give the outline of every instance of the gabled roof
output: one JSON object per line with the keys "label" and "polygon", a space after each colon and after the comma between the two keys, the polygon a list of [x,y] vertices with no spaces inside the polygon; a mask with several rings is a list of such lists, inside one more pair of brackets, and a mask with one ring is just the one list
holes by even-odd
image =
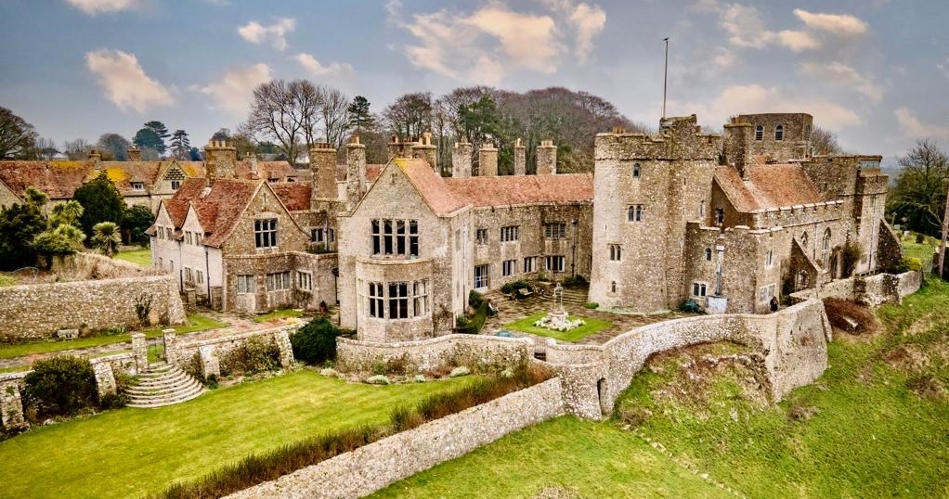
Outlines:
{"label": "gabled roof", "polygon": [[181,227],[188,212],[188,206],[194,206],[199,218],[199,222],[208,234],[203,240],[204,244],[214,247],[220,247],[239,221],[242,214],[264,182],[260,180],[217,179],[211,188],[206,187],[205,179],[192,178],[186,180],[172,198],[165,205],[176,226]]}
{"label": "gabled roof", "polygon": [[[113,182],[122,195],[145,194],[154,184],[158,178],[158,174],[164,161],[99,161],[98,170],[92,170],[85,180],[89,181],[98,176],[101,171],[105,171],[109,179]],[[144,190],[133,190],[131,183],[138,182],[143,184]]]}
{"label": "gabled roof", "polygon": [[312,188],[312,184],[308,182],[279,182],[270,184],[273,191],[289,211],[304,211],[310,209],[310,205]]}
{"label": "gabled roof", "polygon": [[807,177],[801,167],[795,164],[769,164],[749,167],[746,180],[742,180],[737,170],[728,166],[717,167],[713,177],[737,211],[746,213],[758,210],[793,206],[820,202],[821,198],[816,188]]}
{"label": "gabled roof", "polygon": [[[370,183],[374,182],[379,176],[385,166],[384,164],[366,164],[366,180]],[[336,181],[341,182],[347,180],[348,166],[345,164],[338,164],[336,168]]]}
{"label": "gabled roof", "polygon": [[593,199],[593,175],[589,173],[574,174],[498,176],[458,178],[445,178],[445,183],[454,195],[465,203],[478,207],[538,204],[558,204],[591,203]]}
{"label": "gabled roof", "polygon": [[[286,182],[288,178],[299,178],[301,174],[286,161],[262,161],[258,160],[256,166],[256,178],[267,180],[276,179],[277,182]],[[251,180],[255,179],[251,160],[245,159],[235,164],[235,173],[238,178]]]}
{"label": "gabled roof", "polygon": [[448,188],[443,178],[432,170],[431,166],[425,161],[421,159],[396,158],[391,161],[397,167],[401,169],[432,211],[439,216],[444,216],[452,213],[467,206],[466,202],[456,197]]}
{"label": "gabled roof", "polygon": [[17,196],[21,196],[27,186],[32,186],[44,192],[52,199],[67,199],[72,197],[75,189],[81,186],[93,169],[93,163],[89,161],[0,161],[0,180],[8,186]]}

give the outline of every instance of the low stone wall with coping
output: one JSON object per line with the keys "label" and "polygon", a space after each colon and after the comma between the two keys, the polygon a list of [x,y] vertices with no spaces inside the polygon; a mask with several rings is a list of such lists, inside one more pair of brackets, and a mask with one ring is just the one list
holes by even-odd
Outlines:
{"label": "low stone wall with coping", "polygon": [[183,323],[187,318],[178,292],[177,280],[171,275],[156,276],[132,277],[112,279],[12,286],[0,288],[0,320],[5,326],[1,334],[17,340],[34,340],[52,338],[57,330],[86,327],[92,330],[103,330],[124,326],[135,326],[139,321],[135,302],[142,296],[151,297],[150,318],[154,321],[162,320],[171,324]]}
{"label": "low stone wall with coping", "polygon": [[563,414],[560,378],[555,378],[545,382],[389,437],[317,464],[228,496],[227,499],[248,499],[266,497],[278,497],[286,499],[345,499],[362,497],[391,484],[495,441],[510,433],[553,418]]}
{"label": "low stone wall with coping", "polygon": [[337,369],[344,371],[370,371],[376,364],[396,361],[402,363],[411,371],[424,371],[444,365],[463,365],[470,368],[495,366],[502,368],[525,362],[532,357],[533,344],[529,339],[496,337],[483,335],[450,334],[430,339],[396,342],[381,342],[365,341],[342,338],[337,338]]}
{"label": "low stone wall with coping", "polygon": [[207,379],[211,376],[220,376],[221,372],[220,364],[227,353],[242,346],[251,339],[258,338],[266,342],[273,341],[280,351],[280,365],[285,368],[291,367],[294,361],[292,350],[289,337],[299,329],[301,325],[290,325],[271,329],[232,334],[217,338],[198,340],[177,337],[173,330],[164,333],[165,357],[168,363],[177,365],[187,371]]}
{"label": "low stone wall with coping", "polygon": [[918,291],[922,283],[922,272],[910,271],[900,274],[878,274],[866,277],[854,277],[832,281],[824,285],[819,289],[807,289],[791,294],[792,300],[798,302],[808,299],[814,299],[835,298],[847,300],[853,300],[871,307],[887,303],[901,303],[905,297]]}

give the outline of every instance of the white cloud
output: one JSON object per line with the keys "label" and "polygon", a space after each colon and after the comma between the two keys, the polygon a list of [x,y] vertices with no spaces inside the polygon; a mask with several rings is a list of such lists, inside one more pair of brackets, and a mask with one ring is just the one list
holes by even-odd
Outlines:
{"label": "white cloud", "polygon": [[606,21],[606,14],[598,5],[591,6],[586,3],[580,3],[574,10],[568,19],[576,31],[575,52],[579,60],[582,62],[586,61],[589,54],[594,47],[593,40],[604,28]]}
{"label": "white cloud", "polygon": [[817,30],[824,31],[837,36],[856,36],[864,34],[868,28],[868,24],[853,15],[837,14],[813,13],[800,9],[794,9],[794,13],[807,27]]}
{"label": "white cloud", "polygon": [[87,52],[85,56],[87,68],[95,75],[99,83],[103,88],[105,97],[122,110],[133,109],[141,114],[153,108],[172,104],[174,100],[169,91],[157,81],[147,76],[141,67],[135,55],[116,50],[101,49],[93,52]]}
{"label": "white cloud", "polygon": [[900,107],[894,113],[896,116],[898,125],[904,137],[916,139],[931,138],[949,138],[949,127],[929,124],[924,123],[919,120],[912,111],[905,107]]}
{"label": "white cloud", "polygon": [[725,123],[728,117],[738,114],[797,112],[810,113],[814,118],[815,122],[823,128],[836,132],[844,128],[860,124],[861,120],[853,111],[835,102],[789,94],[775,88],[768,88],[761,85],[753,84],[751,85],[738,85],[726,87],[711,103],[694,103],[676,104],[674,108],[678,113],[696,113],[703,122],[716,123]]}
{"label": "white cloud", "polygon": [[736,61],[735,54],[731,51],[727,49],[722,47],[717,50],[717,54],[714,56],[713,61],[718,68],[722,69],[726,69],[734,65]]}
{"label": "white cloud", "polygon": [[778,33],[778,41],[784,46],[794,52],[799,52],[816,49],[821,47],[821,42],[810,34],[804,31],[783,30]]}
{"label": "white cloud", "polygon": [[265,64],[259,63],[251,66],[232,69],[226,72],[222,80],[199,88],[200,92],[210,96],[215,101],[216,106],[238,116],[242,116],[247,113],[249,104],[253,97],[253,90],[259,85],[271,80],[271,69]]}
{"label": "white cloud", "polygon": [[565,54],[570,51],[581,63],[588,58],[594,47],[594,40],[605,26],[606,14],[599,6],[586,3],[576,4],[574,0],[539,0],[551,11],[547,14],[515,12],[501,1],[493,0],[473,11],[443,9],[436,12],[403,15],[401,3],[397,0],[390,0],[386,5],[389,23],[408,31],[415,40],[401,48],[414,66],[452,78],[465,80],[470,83],[492,85],[497,84],[511,71],[526,70],[547,74],[556,72]]}
{"label": "white cloud", "polygon": [[324,76],[342,74],[351,74],[353,70],[350,64],[331,63],[326,67],[310,54],[305,53],[301,53],[293,57],[298,61],[302,67],[315,76]]}
{"label": "white cloud", "polygon": [[77,8],[88,15],[94,16],[101,13],[111,13],[126,10],[135,10],[141,6],[140,0],[65,0],[70,4]]}
{"label": "white cloud", "polygon": [[948,80],[949,78],[949,59],[948,57],[944,63],[937,63],[936,67],[945,75]]}
{"label": "white cloud", "polygon": [[268,26],[261,25],[259,22],[253,21],[237,29],[239,35],[247,41],[256,44],[260,44],[269,41],[274,48],[281,51],[287,49],[286,35],[295,29],[295,20],[290,18],[276,18],[276,22]]}
{"label": "white cloud", "polygon": [[775,39],[775,33],[766,29],[765,24],[756,8],[744,6],[739,4],[725,4],[720,12],[720,21],[721,25],[729,35],[729,40],[733,45],[741,47],[760,48],[764,47]]}
{"label": "white cloud", "polygon": [[843,87],[851,88],[869,98],[874,102],[878,102],[882,99],[883,93],[883,89],[878,85],[869,79],[863,76],[853,68],[840,62],[833,62],[828,64],[804,63],[800,66],[804,72]]}

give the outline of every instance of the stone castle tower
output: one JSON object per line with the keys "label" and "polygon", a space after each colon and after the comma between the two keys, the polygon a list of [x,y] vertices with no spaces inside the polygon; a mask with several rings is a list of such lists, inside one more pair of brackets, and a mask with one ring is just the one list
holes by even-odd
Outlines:
{"label": "stone castle tower", "polygon": [[709,187],[721,149],[721,136],[701,133],[695,114],[688,117],[666,118],[662,120],[658,137],[627,133],[619,129],[595,137],[595,156],[592,270],[589,300],[604,306],[616,306],[641,311],[656,311],[676,306],[687,294],[683,263],[686,222],[706,219]]}

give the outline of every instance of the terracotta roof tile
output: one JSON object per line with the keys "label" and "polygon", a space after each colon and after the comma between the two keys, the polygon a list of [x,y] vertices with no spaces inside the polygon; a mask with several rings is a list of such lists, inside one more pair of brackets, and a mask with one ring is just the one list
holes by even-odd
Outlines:
{"label": "terracotta roof tile", "polygon": [[310,183],[292,182],[279,182],[270,184],[273,191],[289,211],[304,211],[310,209],[311,194],[312,188]]}
{"label": "terracotta roof tile", "polygon": [[27,186],[32,186],[44,192],[52,199],[67,199],[72,197],[75,189],[82,185],[84,181],[93,170],[93,163],[88,161],[0,161],[0,179],[15,193],[20,197]]}
{"label": "terracotta roof tile", "polygon": [[[384,164],[366,164],[366,172],[367,182],[372,183],[378,178],[385,166]],[[336,169],[336,180],[340,182],[347,180],[347,164],[339,164]]]}
{"label": "terracotta roof tile", "polygon": [[410,181],[436,215],[446,215],[465,207],[467,203],[455,196],[447,187],[444,179],[433,171],[426,161],[419,159],[397,158],[392,161],[406,174]]}
{"label": "terracotta roof tile", "polygon": [[477,207],[554,203],[591,203],[593,199],[593,175],[589,173],[574,174],[500,176],[459,178],[446,178],[445,182],[456,197]]}
{"label": "terracotta roof tile", "polygon": [[816,188],[806,176],[799,165],[791,164],[769,164],[761,166],[752,166],[747,173],[748,180],[742,180],[736,169],[727,166],[717,167],[714,175],[717,182],[738,212],[749,212],[759,209],[768,209],[820,202],[820,196]]}
{"label": "terracotta roof tile", "polygon": [[[286,182],[288,178],[297,179],[302,175],[286,161],[263,161],[257,160],[257,178],[267,180],[275,179],[279,182]],[[251,160],[242,160],[235,165],[235,173],[238,178],[251,180],[255,179],[252,173]]]}
{"label": "terracotta roof tile", "polygon": [[[260,180],[254,180],[218,179],[210,189],[206,188],[204,179],[194,178],[186,180],[168,203],[170,209],[172,203],[181,202],[185,203],[185,216],[187,212],[187,205],[194,205],[199,217],[199,221],[209,234],[204,240],[205,244],[215,247],[219,247],[239,221],[241,213],[245,210],[257,190],[264,182]],[[181,227],[177,219],[173,217],[177,227]],[[182,215],[181,221],[185,220]]]}
{"label": "terracotta roof tile", "polygon": [[186,201],[172,199],[164,201],[165,208],[175,228],[178,228],[182,226],[188,213],[189,203]]}
{"label": "terracotta roof tile", "polygon": [[[163,163],[162,161],[101,161],[98,166],[98,171],[91,171],[86,179],[88,181],[96,177],[100,171],[105,171],[109,177],[123,195],[145,194],[153,187]],[[136,190],[132,188],[132,182],[142,182],[144,190]]]}

